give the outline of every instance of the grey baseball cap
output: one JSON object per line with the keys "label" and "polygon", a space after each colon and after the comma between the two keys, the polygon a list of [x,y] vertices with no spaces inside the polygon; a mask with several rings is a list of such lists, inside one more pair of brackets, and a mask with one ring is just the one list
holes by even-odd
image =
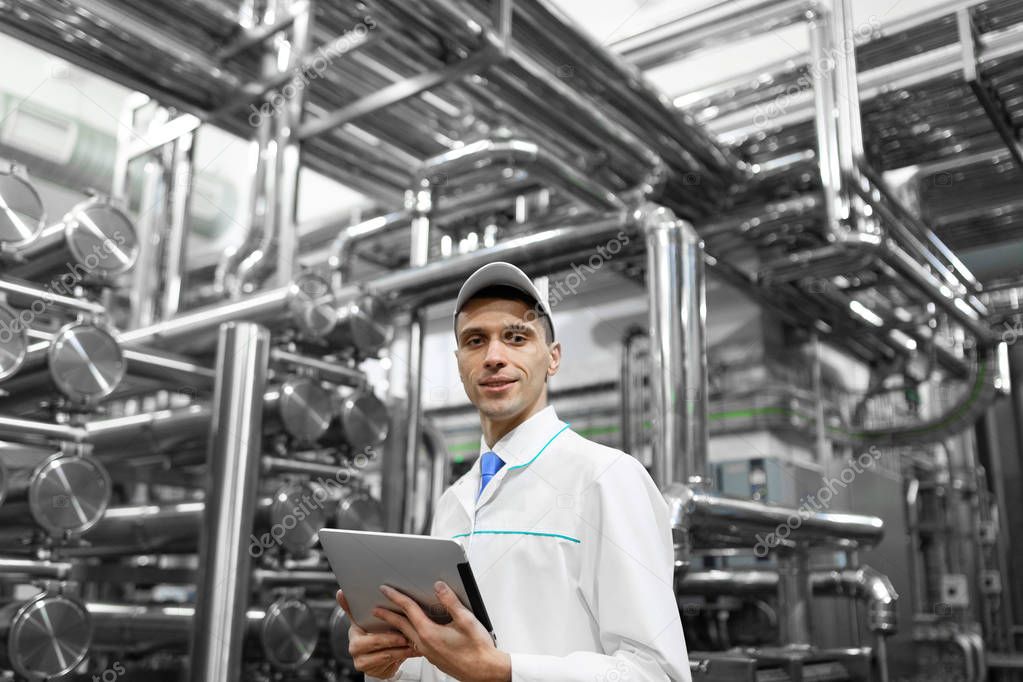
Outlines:
{"label": "grey baseball cap", "polygon": [[455,321],[459,312],[472,297],[483,289],[494,286],[507,286],[519,290],[537,302],[541,313],[547,317],[550,322],[552,334],[554,325],[550,306],[546,296],[542,296],[532,281],[521,269],[507,262],[499,261],[486,264],[475,271],[463,284],[457,296],[454,315]]}

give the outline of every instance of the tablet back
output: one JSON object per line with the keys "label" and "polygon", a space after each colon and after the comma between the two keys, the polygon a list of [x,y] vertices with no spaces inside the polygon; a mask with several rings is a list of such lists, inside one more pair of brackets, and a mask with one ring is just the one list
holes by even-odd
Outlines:
{"label": "tablet back", "polygon": [[373,607],[380,606],[397,612],[397,608],[380,593],[379,586],[387,585],[413,598],[436,623],[447,623],[451,619],[436,597],[433,583],[438,580],[446,582],[466,607],[471,609],[490,631],[490,626],[463,549],[455,540],[425,536],[328,529],[322,529],[319,537],[331,567],[351,608],[350,617],[366,631],[384,631],[393,629],[389,625],[371,615]]}

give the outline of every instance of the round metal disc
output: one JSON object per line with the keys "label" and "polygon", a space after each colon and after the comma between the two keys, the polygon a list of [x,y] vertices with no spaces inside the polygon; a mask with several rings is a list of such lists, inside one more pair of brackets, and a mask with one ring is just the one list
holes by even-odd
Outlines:
{"label": "round metal disc", "polygon": [[7,649],[12,667],[16,673],[29,679],[48,679],[65,675],[79,665],[87,655],[92,635],[90,619],[85,608],[76,601],[63,596],[39,594],[24,604],[15,615],[8,636]]}
{"label": "round metal disc", "polygon": [[280,598],[268,607],[261,628],[261,642],[265,655],[272,665],[282,668],[295,668],[309,660],[314,653],[319,635],[319,630],[313,610],[303,601],[291,598]]}
{"label": "round metal disc", "polygon": [[25,360],[28,344],[25,325],[19,320],[13,310],[5,305],[0,305],[0,381],[16,373]]}
{"label": "round metal disc", "polygon": [[138,239],[132,222],[122,211],[107,203],[93,199],[75,207],[65,217],[65,233],[68,246],[77,262],[85,267],[88,274],[98,278],[107,278],[124,273],[132,268],[138,256]]}
{"label": "round metal disc", "polygon": [[76,403],[87,403],[99,400],[114,391],[124,376],[126,366],[120,346],[110,334],[99,328],[88,324],[72,323],[61,329],[54,337],[49,350],[49,370],[54,383],[64,396]]}
{"label": "round metal disc", "polygon": [[334,297],[326,280],[310,272],[297,276],[292,284],[292,294],[289,306],[292,320],[304,337],[312,339],[322,338],[334,328],[337,322],[337,314],[334,304]]}
{"label": "round metal disc", "polygon": [[337,312],[338,320],[336,328],[332,335],[331,340],[335,345],[350,346],[360,355],[365,357],[374,356],[393,339],[393,327],[389,310],[378,298],[370,295],[364,295],[357,300],[339,308]]}
{"label": "round metal disc", "polygon": [[45,225],[45,214],[41,199],[33,186],[25,179],[9,172],[0,173],[0,244],[9,247],[21,247],[35,240]]}
{"label": "round metal disc", "polygon": [[311,378],[303,377],[292,377],[283,382],[278,407],[280,418],[286,431],[292,436],[304,442],[313,442],[322,437],[329,427],[333,417],[331,394]]}
{"label": "round metal disc", "polygon": [[386,405],[369,390],[359,390],[344,400],[339,416],[345,439],[353,450],[362,451],[382,443],[387,437],[389,429],[389,417]]}
{"label": "round metal disc", "polygon": [[77,534],[88,530],[102,518],[110,499],[111,489],[110,479],[104,467],[89,455],[65,455],[59,454],[46,460],[33,474],[30,484],[28,496],[31,513],[38,524],[53,536],[60,536],[66,533]]}
{"label": "round metal disc", "polygon": [[349,651],[350,640],[349,639],[349,629],[351,625],[350,619],[344,610],[338,605],[332,613],[329,626],[331,650],[334,658],[339,662],[354,663],[354,660]]}
{"label": "round metal disc", "polygon": [[339,529],[381,532],[385,531],[383,519],[383,509],[381,503],[367,491],[361,490],[353,490],[350,494],[345,496],[338,505],[334,527]]}
{"label": "round metal disc", "polygon": [[314,496],[314,490],[306,483],[285,484],[275,492],[270,512],[271,526],[279,526],[285,530],[281,538],[281,545],[292,554],[305,555],[318,541],[318,532],[327,525],[327,514],[322,505]]}

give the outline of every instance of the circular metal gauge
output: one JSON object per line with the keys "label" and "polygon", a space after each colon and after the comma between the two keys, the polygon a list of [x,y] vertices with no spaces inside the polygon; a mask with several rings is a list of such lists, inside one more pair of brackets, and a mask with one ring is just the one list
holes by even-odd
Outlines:
{"label": "circular metal gauge", "polygon": [[295,278],[291,286],[291,295],[289,305],[292,320],[304,337],[312,339],[322,338],[334,328],[337,322],[337,315],[334,305],[334,296],[327,281],[316,275],[309,273],[304,273]]}
{"label": "circular metal gauge", "polygon": [[28,495],[30,509],[33,517],[40,526],[53,536],[61,536],[66,533],[79,534],[89,529],[101,519],[109,503],[111,492],[110,479],[104,467],[90,456],[57,454],[49,458],[35,470],[30,481]]}
{"label": "circular metal gauge", "polygon": [[328,429],[333,418],[333,406],[330,393],[314,380],[306,377],[291,377],[282,383],[278,403],[278,412],[282,423],[287,433],[303,442],[314,442],[323,436]]}
{"label": "circular metal gauge", "polygon": [[354,663],[354,659],[350,653],[349,648],[350,643],[349,636],[349,629],[351,625],[351,620],[343,609],[338,605],[332,613],[329,626],[331,651],[335,660],[348,663]]}
{"label": "circular metal gauge", "polygon": [[380,532],[384,532],[383,511],[382,504],[367,491],[356,489],[342,498],[338,505],[334,525],[337,529]]}
{"label": "circular metal gauge", "polygon": [[358,390],[342,402],[339,417],[344,437],[354,452],[360,452],[383,443],[389,432],[389,417],[386,405],[370,390]]}
{"label": "circular metal gauge", "polygon": [[125,375],[126,365],[120,346],[111,334],[93,325],[78,323],[72,323],[62,328],[54,337],[49,350],[49,369],[53,382],[61,393],[70,400],[78,404],[87,404],[98,400],[112,393]]}
{"label": "circular metal gauge", "polygon": [[0,246],[16,249],[32,242],[38,237],[45,225],[45,212],[39,195],[28,180],[8,170],[0,172]]}
{"label": "circular metal gauge", "polygon": [[139,247],[134,225],[125,213],[105,201],[94,199],[75,206],[64,218],[66,243],[74,258],[92,275],[102,278],[109,278],[125,273],[133,267],[138,256]]}
{"label": "circular metal gauge", "polygon": [[290,669],[298,667],[310,659],[315,650],[319,634],[319,628],[313,611],[305,602],[292,598],[280,598],[268,607],[261,628],[260,637],[264,653],[273,666]]}
{"label": "circular metal gauge", "polygon": [[18,608],[8,632],[7,650],[11,666],[17,674],[32,680],[60,677],[70,672],[84,660],[89,650],[92,635],[90,619],[86,610],[79,602],[67,597],[40,593]]}
{"label": "circular metal gauge", "polygon": [[26,332],[26,325],[21,322],[13,310],[5,305],[0,304],[0,380],[7,378],[15,374],[24,362],[27,352],[28,342]]}
{"label": "circular metal gauge", "polygon": [[365,295],[337,309],[337,323],[330,339],[333,346],[342,348],[351,347],[361,356],[366,357],[375,356],[379,351],[390,343],[393,337],[393,326],[389,310],[376,296]]}
{"label": "circular metal gauge", "polygon": [[303,555],[318,542],[318,532],[327,525],[327,513],[315,497],[313,488],[306,483],[295,483],[282,486],[274,493],[270,510],[270,520],[272,527],[279,527],[283,529],[280,541],[282,546],[289,552],[296,555]]}

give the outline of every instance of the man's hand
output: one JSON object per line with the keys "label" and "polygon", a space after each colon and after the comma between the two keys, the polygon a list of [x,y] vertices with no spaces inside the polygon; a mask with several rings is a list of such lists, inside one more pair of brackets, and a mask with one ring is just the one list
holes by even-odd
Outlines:
{"label": "man's hand", "polygon": [[390,587],[382,586],[381,591],[402,613],[397,613],[377,607],[373,615],[385,621],[403,634],[417,651],[438,668],[449,675],[465,682],[511,682],[511,660],[508,654],[497,649],[489,633],[469,609],[465,608],[454,593],[444,582],[438,581],[435,585],[436,595],[453,620],[450,624],[440,625],[432,621],[415,601]]}
{"label": "man's hand", "polygon": [[[349,652],[353,656],[356,669],[365,674],[377,678],[386,679],[394,675],[404,660],[421,655],[412,648],[408,639],[401,632],[369,633],[358,626],[353,622],[348,631],[349,641]],[[350,608],[342,591],[338,590],[336,597],[338,603],[345,612],[350,614]]]}

